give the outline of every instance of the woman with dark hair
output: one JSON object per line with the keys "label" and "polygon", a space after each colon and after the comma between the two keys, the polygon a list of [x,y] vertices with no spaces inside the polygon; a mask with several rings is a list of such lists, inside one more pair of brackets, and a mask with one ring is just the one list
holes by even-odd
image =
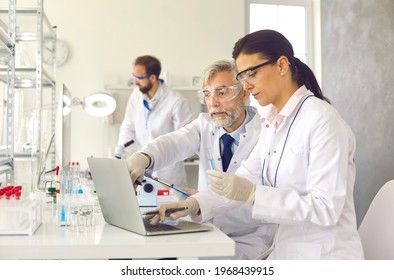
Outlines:
{"label": "woman with dark hair", "polygon": [[[226,173],[212,170],[208,171],[209,186],[211,190],[231,200],[243,201],[251,205],[251,216],[264,222],[277,224],[277,229],[273,235],[271,248],[268,253],[270,259],[363,259],[363,252],[361,243],[357,230],[353,194],[356,170],[353,158],[355,151],[355,138],[350,128],[324,96],[313,73],[308,66],[295,57],[290,42],[281,34],[272,30],[262,30],[246,35],[235,44],[233,54],[239,72],[237,78],[258,102],[262,106],[270,106],[266,117],[258,144],[247,160],[243,162],[235,174]],[[255,184],[257,177],[261,183]]]}

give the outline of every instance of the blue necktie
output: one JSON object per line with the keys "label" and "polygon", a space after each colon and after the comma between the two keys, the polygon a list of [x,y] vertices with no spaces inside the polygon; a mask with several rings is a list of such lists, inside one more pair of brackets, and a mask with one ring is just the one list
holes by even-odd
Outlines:
{"label": "blue necktie", "polygon": [[230,162],[233,155],[233,153],[231,147],[234,140],[229,134],[224,134],[221,137],[222,142],[223,140],[223,146],[222,159],[222,163],[223,171],[226,172],[228,168]]}
{"label": "blue necktie", "polygon": [[144,105],[150,113],[152,110],[149,105],[147,100],[144,99],[143,102]]}

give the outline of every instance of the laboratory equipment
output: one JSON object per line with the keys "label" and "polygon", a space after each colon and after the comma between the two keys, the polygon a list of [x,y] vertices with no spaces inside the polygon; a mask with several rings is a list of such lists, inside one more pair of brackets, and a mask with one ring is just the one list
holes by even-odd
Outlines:
{"label": "laboratory equipment", "polygon": [[42,222],[42,201],[39,199],[32,199],[27,198],[22,195],[22,186],[8,186],[0,189],[0,235],[33,235]]}
{"label": "laboratory equipment", "polygon": [[59,226],[70,226],[71,230],[76,231],[84,232],[92,226],[94,226],[95,200],[94,195],[88,190],[85,191],[80,174],[80,167],[79,162],[72,162],[68,171],[64,170],[65,169],[60,170],[59,179],[60,187],[59,185],[60,193],[57,200],[57,206],[56,221]]}
{"label": "laboratory equipment", "polygon": [[144,179],[141,183],[141,185],[137,187],[137,197],[138,203],[140,207],[156,207],[157,205],[157,194],[158,188],[155,183],[154,181],[153,181],[149,178],[144,178]]}

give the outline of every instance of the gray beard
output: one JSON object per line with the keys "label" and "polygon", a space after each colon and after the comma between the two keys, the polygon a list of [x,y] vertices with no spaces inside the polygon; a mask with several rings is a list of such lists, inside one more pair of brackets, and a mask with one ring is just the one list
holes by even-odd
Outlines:
{"label": "gray beard", "polygon": [[[211,122],[217,127],[221,127],[225,128],[230,126],[239,118],[242,113],[243,109],[244,111],[243,105],[242,107],[239,103],[235,112],[229,115],[227,112],[227,118],[223,121],[219,122],[215,120],[211,117]],[[219,111],[218,109],[217,112]],[[213,112],[215,112],[214,110]]]}

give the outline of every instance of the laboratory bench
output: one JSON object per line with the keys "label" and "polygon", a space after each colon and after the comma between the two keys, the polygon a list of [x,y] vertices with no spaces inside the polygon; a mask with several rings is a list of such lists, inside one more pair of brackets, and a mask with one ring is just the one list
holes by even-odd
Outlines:
{"label": "laboratory bench", "polygon": [[[139,259],[177,258],[181,259],[216,258],[227,258],[235,254],[235,242],[214,226],[212,231],[203,232],[155,236],[142,236],[108,224],[104,220],[101,213],[95,213],[95,225],[82,231],[65,226],[60,226],[52,221],[44,220],[33,235],[0,235],[0,259],[6,259],[10,260],[23,259]],[[48,215],[44,213],[43,217]]]}

